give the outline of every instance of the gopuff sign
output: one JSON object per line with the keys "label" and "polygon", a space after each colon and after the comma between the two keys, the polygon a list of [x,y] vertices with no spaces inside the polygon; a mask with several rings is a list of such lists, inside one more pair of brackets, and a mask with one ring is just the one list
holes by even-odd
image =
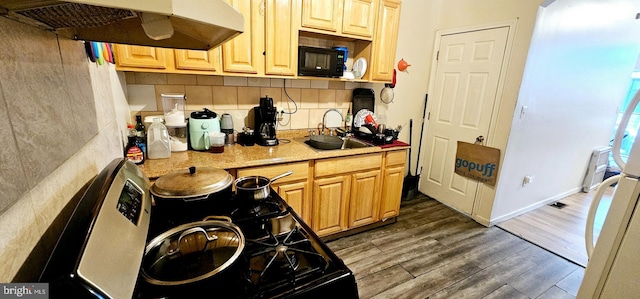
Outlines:
{"label": "gopuff sign", "polygon": [[500,150],[495,148],[488,147],[477,144],[474,144],[458,141],[455,164],[455,173],[490,185],[495,186],[497,178],[500,155]]}

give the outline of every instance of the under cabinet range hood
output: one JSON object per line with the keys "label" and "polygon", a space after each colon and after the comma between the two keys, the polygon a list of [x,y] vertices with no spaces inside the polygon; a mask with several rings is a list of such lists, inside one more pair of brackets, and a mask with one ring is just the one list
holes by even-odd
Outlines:
{"label": "under cabinet range hood", "polygon": [[0,0],[0,15],[47,30],[72,39],[169,48],[201,50],[209,50],[243,32],[244,18],[240,13],[222,0],[70,0],[62,1],[40,0]]}

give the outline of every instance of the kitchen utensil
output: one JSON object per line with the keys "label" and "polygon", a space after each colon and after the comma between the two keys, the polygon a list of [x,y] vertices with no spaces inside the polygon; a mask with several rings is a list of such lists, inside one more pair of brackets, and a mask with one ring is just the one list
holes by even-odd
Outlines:
{"label": "kitchen utensil", "polygon": [[362,57],[360,57],[354,62],[353,67],[353,74],[355,79],[360,79],[365,75],[367,68],[367,62],[366,58]]}
{"label": "kitchen utensil", "polygon": [[384,134],[382,133],[378,133],[374,135],[373,140],[372,140],[374,144],[379,145],[385,144],[386,140],[386,138]]}
{"label": "kitchen utensil", "polygon": [[158,178],[149,190],[155,200],[154,215],[158,215],[157,219],[173,219],[189,221],[200,219],[208,215],[211,207],[216,205],[216,201],[220,199],[229,199],[232,195],[232,188],[233,178],[226,170],[206,167],[197,167],[193,166],[188,169],[178,170],[162,176]]}
{"label": "kitchen utensil", "polygon": [[383,133],[383,135],[386,129],[386,125],[384,124],[378,124],[378,125],[377,129],[379,133]]}
{"label": "kitchen utensil", "polygon": [[185,106],[186,96],[183,94],[161,94],[164,116],[165,124],[169,126],[181,126],[185,125]]}
{"label": "kitchen utensil", "polygon": [[170,144],[171,152],[177,152],[186,151],[188,148],[187,131],[187,127],[186,123],[181,126],[167,126],[168,131],[170,140]]}
{"label": "kitchen utensil", "polygon": [[[365,109],[372,112],[374,111],[375,101],[375,94],[373,89],[369,88],[355,88],[352,93],[352,107],[351,111],[354,116],[354,120],[355,122],[355,116],[360,110]],[[354,122],[351,126],[355,127],[359,127],[361,124],[356,125]]]}
{"label": "kitchen utensil", "polygon": [[287,213],[287,214],[271,218],[270,220],[271,228],[271,233],[275,236],[282,234],[288,233],[295,228],[296,224],[291,213]]}
{"label": "kitchen utensil", "polygon": [[257,200],[261,200],[269,197],[271,188],[271,184],[276,180],[293,174],[293,171],[289,171],[274,177],[270,179],[265,177],[259,176],[249,176],[243,177],[236,179],[235,184],[236,189],[238,197],[243,198]]}
{"label": "kitchen utensil", "polygon": [[244,128],[243,132],[238,133],[237,140],[238,143],[243,146],[253,146],[255,143],[254,131],[247,128]]}
{"label": "kitchen utensil", "polygon": [[317,149],[328,150],[339,149],[342,147],[343,141],[342,139],[336,136],[318,135],[312,135],[309,140],[304,142]]}
{"label": "kitchen utensil", "polygon": [[233,119],[231,115],[227,113],[225,113],[221,115],[220,126],[221,130],[233,130],[234,128]]}
{"label": "kitchen utensil", "polygon": [[396,70],[394,69],[393,71],[392,84],[386,83],[384,88],[382,89],[380,94],[381,98],[381,101],[386,104],[389,104],[393,102],[394,96],[394,92],[393,88],[395,87],[396,83]]}
{"label": "kitchen utensil", "polygon": [[376,121],[373,117],[372,114],[367,114],[365,117],[365,124],[369,124],[373,125],[377,130],[378,125]]}
{"label": "kitchen utensil", "polygon": [[362,109],[358,111],[354,117],[353,124],[353,126],[357,128],[366,124],[367,124],[366,120],[367,116],[369,116],[370,115],[374,122],[377,122],[377,118],[374,113],[366,109]]}
{"label": "kitchen utensil", "polygon": [[366,134],[373,134],[373,133],[370,129],[365,126],[362,126],[358,128],[359,132]]}
{"label": "kitchen utensil", "polygon": [[210,216],[201,221],[184,224],[173,228],[159,235],[150,241],[146,247],[141,269],[141,275],[147,283],[160,286],[177,286],[186,285],[212,278],[217,274],[233,265],[243,251],[245,244],[245,238],[239,227],[232,223],[229,217]]}
{"label": "kitchen utensil", "polygon": [[398,63],[398,70],[403,71],[404,71],[411,65],[403,59],[401,59]]}
{"label": "kitchen utensil", "polygon": [[223,153],[224,151],[225,141],[227,136],[228,135],[222,132],[211,132],[209,133],[210,145],[210,152],[215,153]]}

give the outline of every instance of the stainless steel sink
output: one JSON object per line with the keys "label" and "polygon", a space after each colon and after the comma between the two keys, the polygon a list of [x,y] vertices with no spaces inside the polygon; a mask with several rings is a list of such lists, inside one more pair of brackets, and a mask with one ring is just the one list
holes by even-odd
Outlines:
{"label": "stainless steel sink", "polygon": [[296,140],[306,144],[308,146],[317,151],[338,150],[342,150],[355,149],[360,148],[373,147],[374,145],[367,142],[352,137],[348,137],[342,138],[342,145],[338,148],[333,148],[329,149],[325,147],[312,142],[307,142],[311,139],[307,137],[308,138],[296,138]]}
{"label": "stainless steel sink", "polygon": [[350,137],[347,137],[343,139],[343,144],[341,148],[342,149],[362,148],[369,147],[373,147],[374,145],[358,139]]}

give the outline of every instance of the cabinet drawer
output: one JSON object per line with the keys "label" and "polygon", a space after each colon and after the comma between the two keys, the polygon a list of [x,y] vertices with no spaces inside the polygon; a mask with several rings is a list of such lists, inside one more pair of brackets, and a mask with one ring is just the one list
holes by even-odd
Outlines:
{"label": "cabinet drawer", "polygon": [[406,150],[400,150],[396,151],[390,151],[386,153],[386,161],[385,166],[405,164],[404,163],[406,162],[407,152]]}
{"label": "cabinet drawer", "polygon": [[382,153],[371,154],[327,159],[321,160],[317,160],[315,166],[315,177],[319,177],[338,174],[370,169],[376,168],[380,168],[382,163]]}
{"label": "cabinet drawer", "polygon": [[260,167],[240,169],[237,170],[237,177],[250,176],[261,176],[271,178],[288,171],[291,170],[294,172],[293,174],[282,178],[275,181],[279,184],[287,182],[295,181],[300,180],[307,180],[309,173],[309,162],[301,162],[282,164]]}

